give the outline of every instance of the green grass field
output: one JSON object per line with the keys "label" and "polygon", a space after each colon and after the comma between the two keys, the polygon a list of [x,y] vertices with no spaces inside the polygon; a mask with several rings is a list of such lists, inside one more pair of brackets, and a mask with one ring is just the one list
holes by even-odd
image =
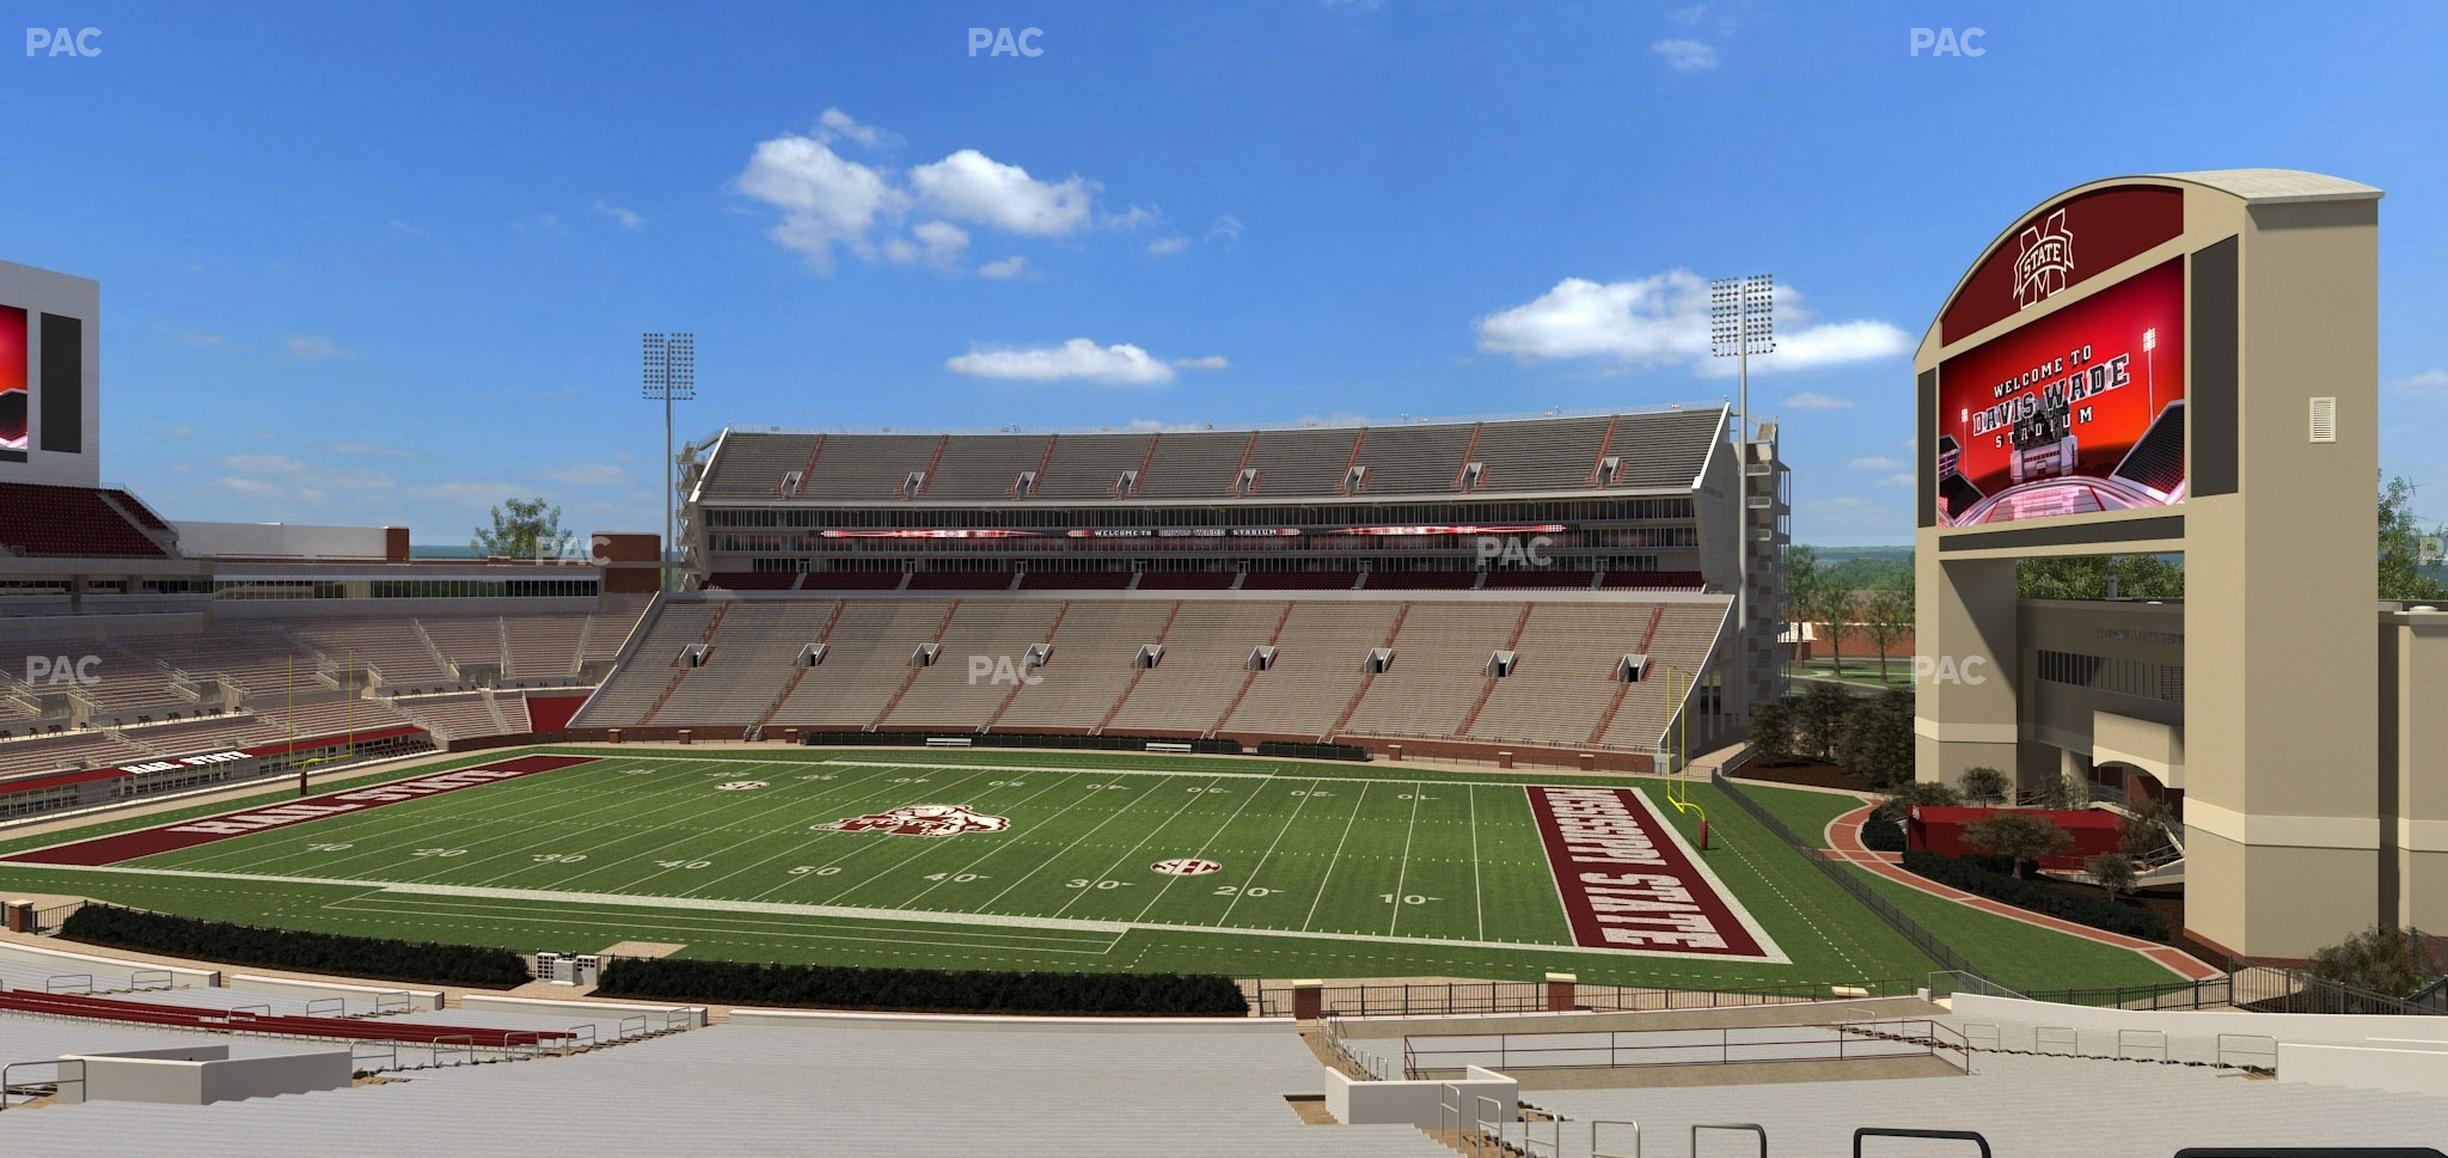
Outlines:
{"label": "green grass field", "polygon": [[[599,758],[586,764],[90,868],[0,863],[0,889],[80,894],[199,916],[334,931],[589,953],[625,939],[682,943],[689,957],[911,966],[1219,971],[1272,977],[1443,976],[1520,978],[1566,969],[1591,982],[1703,987],[1802,981],[1835,984],[1921,975],[1931,963],[1710,787],[1689,788],[1713,828],[1703,863],[1789,962],[1719,959],[1575,947],[1524,788],[1538,776],[1425,772],[1388,766],[1026,751],[705,751],[551,748]],[[820,827],[848,818],[919,803],[962,804],[1009,821],[1005,830],[932,838]],[[4,843],[1,854],[232,809],[226,804]],[[1839,809],[1840,798],[1757,786],[1751,792],[1793,822]],[[1697,818],[1666,807],[1660,781],[1634,780],[1688,841],[1697,841]],[[504,760],[516,753],[486,753],[390,776],[388,780]],[[1156,864],[1187,857],[1219,866],[1201,876],[1160,873]],[[2130,978],[2122,963],[2099,962],[2106,976]]]}

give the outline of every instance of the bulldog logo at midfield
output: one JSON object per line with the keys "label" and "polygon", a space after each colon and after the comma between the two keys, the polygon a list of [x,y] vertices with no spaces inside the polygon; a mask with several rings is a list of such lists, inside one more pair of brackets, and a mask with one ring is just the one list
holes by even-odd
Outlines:
{"label": "bulldog logo at midfield", "polygon": [[1006,817],[981,814],[967,805],[917,804],[813,826],[813,830],[851,832],[878,831],[889,834],[928,837],[947,837],[973,833],[999,832],[1008,829],[1010,822]]}

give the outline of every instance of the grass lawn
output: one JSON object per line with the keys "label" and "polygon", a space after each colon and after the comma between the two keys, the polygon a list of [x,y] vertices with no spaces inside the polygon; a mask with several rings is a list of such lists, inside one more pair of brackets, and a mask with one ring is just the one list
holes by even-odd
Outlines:
{"label": "grass lawn", "polygon": [[1774,787],[1744,779],[1740,785],[1746,793],[1785,823],[1793,832],[1807,843],[1816,847],[1827,847],[1824,832],[1826,825],[1834,818],[1861,807],[1864,802],[1852,796]]}
{"label": "grass lawn", "polygon": [[1912,655],[1891,655],[1888,661],[1886,678],[1882,681],[1876,656],[1859,657],[1849,654],[1845,657],[1842,676],[1838,676],[1833,662],[1819,657],[1802,663],[1788,663],[1785,669],[1787,675],[1832,680],[1873,688],[1883,687],[1912,688]]}
{"label": "grass lawn", "polygon": [[[624,940],[680,942],[687,957],[901,966],[1212,971],[1272,977],[1453,976],[1523,979],[1562,969],[1590,982],[1701,988],[1800,982],[1845,984],[1922,976],[1932,963],[1711,786],[1689,784],[1685,812],[1658,779],[1432,771],[1385,765],[1018,750],[703,750],[558,747],[493,752],[319,785],[321,793],[410,780],[380,805],[266,819],[265,810],[297,803],[277,793],[240,809],[224,802],[0,843],[0,856],[116,832],[139,845],[78,854],[86,864],[0,863],[0,889],[82,895],[217,919],[414,939],[587,952]],[[1565,892],[1579,896],[1593,866],[1552,863],[1529,785],[1638,789],[1650,812],[1695,846],[1704,809],[1712,843],[1685,884],[1724,900],[1727,919],[1759,934],[1760,956],[1601,947],[1569,919]],[[1924,919],[2009,984],[2130,984],[2155,980],[2141,959],[1918,896],[1937,908]],[[1849,802],[1834,795],[1746,785],[1748,792],[1810,839]],[[592,758],[581,763],[424,795],[426,778],[464,768],[469,779],[534,753]],[[981,818],[954,836],[917,835],[894,810],[921,804],[965,805]],[[235,813],[250,819],[204,823],[210,835],[166,838],[159,828]]]}
{"label": "grass lawn", "polygon": [[2077,988],[2168,985],[2180,980],[2165,968],[2129,950],[2095,943],[2025,924],[1918,891],[1857,866],[1849,866],[1882,895],[1971,960],[1976,968],[1997,983],[2024,992]]}

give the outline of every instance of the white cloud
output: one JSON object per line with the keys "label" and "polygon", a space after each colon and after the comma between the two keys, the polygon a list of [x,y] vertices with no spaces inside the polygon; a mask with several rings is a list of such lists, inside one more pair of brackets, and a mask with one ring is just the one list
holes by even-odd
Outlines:
{"label": "white cloud", "polygon": [[300,360],[348,359],[354,357],[353,353],[340,347],[329,338],[314,336],[300,336],[287,339],[285,346],[290,357]]}
{"label": "white cloud", "polygon": [[928,220],[911,228],[912,239],[892,238],[884,243],[884,252],[888,259],[903,264],[921,260],[939,268],[949,268],[960,263],[970,241],[970,233],[946,221]]}
{"label": "white cloud", "polygon": [[1784,401],[1784,405],[1795,410],[1811,412],[1849,410],[1855,407],[1854,401],[1808,391],[1788,396]]}
{"label": "white cloud", "polygon": [[1879,485],[1887,487],[1900,488],[1909,488],[1914,486],[1917,480],[1912,473],[1895,473],[1882,478]]}
{"label": "white cloud", "polygon": [[1221,370],[1229,367],[1229,360],[1222,354],[1211,354],[1206,356],[1179,358],[1174,360],[1173,365],[1182,369],[1197,370]]}
{"label": "white cloud", "polygon": [[226,469],[245,474],[293,474],[302,472],[307,469],[305,464],[295,459],[275,453],[230,455],[219,460],[219,464]]}
{"label": "white cloud", "polygon": [[1172,256],[1186,251],[1191,243],[1186,236],[1176,234],[1159,237],[1150,242],[1147,248],[1148,253],[1158,256]]}
{"label": "white cloud", "polygon": [[388,228],[403,235],[414,236],[421,234],[421,229],[411,223],[395,218],[387,220]]}
{"label": "white cloud", "polygon": [[882,171],[839,157],[823,140],[790,134],[759,143],[736,185],[744,194],[783,210],[783,217],[770,234],[778,243],[801,254],[820,269],[830,269],[836,244],[864,257],[874,252],[868,236],[879,220],[897,215],[907,200]]}
{"label": "white cloud", "polygon": [[162,436],[172,438],[191,438],[197,436],[197,431],[194,427],[186,425],[174,425],[162,428],[159,432]]}
{"label": "white cloud", "polygon": [[1716,49],[1708,43],[1688,38],[1671,38],[1657,41],[1651,45],[1652,53],[1662,58],[1670,69],[1682,72],[1704,71],[1715,67],[1718,62]]}
{"label": "white cloud", "polygon": [[1014,255],[1001,259],[985,263],[978,267],[978,273],[982,276],[991,279],[1010,279],[1020,277],[1026,273],[1029,265],[1028,259],[1021,255]]}
{"label": "white cloud", "polygon": [[1228,245],[1235,244],[1240,240],[1243,230],[1242,221],[1234,214],[1228,213],[1219,217],[1206,235],[1207,240],[1220,241]]}
{"label": "white cloud", "polygon": [[1902,469],[1906,465],[1903,461],[1887,456],[1864,456],[1854,458],[1848,462],[1848,468],[1857,471],[1893,471]]}
{"label": "white cloud", "polygon": [[2399,382],[2396,389],[2412,394],[2448,397],[2448,370],[2433,370],[2416,374]]}
{"label": "white cloud", "polygon": [[341,441],[329,444],[328,449],[335,453],[354,456],[376,455],[385,457],[398,458],[414,457],[416,452],[410,449],[358,441]]}
{"label": "white cloud", "polygon": [[945,367],[959,374],[1003,380],[1034,381],[1082,381],[1111,385],[1150,385],[1170,381],[1173,369],[1138,346],[1124,343],[1101,347],[1089,338],[1073,338],[1053,347],[982,349],[948,359]]}
{"label": "white cloud", "polygon": [[844,139],[869,148],[883,147],[899,142],[896,136],[873,126],[862,124],[838,108],[827,107],[819,116],[819,138],[827,140],[837,138]]}
{"label": "white cloud", "polygon": [[1123,212],[1104,216],[1099,223],[1105,228],[1126,231],[1135,230],[1154,226],[1164,220],[1161,210],[1147,206],[1133,205]]}
{"label": "white cloud", "polygon": [[266,495],[283,493],[288,489],[276,483],[260,479],[235,476],[226,476],[218,480],[218,484],[226,489],[242,494],[253,495]]}
{"label": "white cloud", "polygon": [[[1707,377],[1734,373],[1733,360],[1710,357],[1708,283],[1690,270],[1678,269],[1636,280],[1601,283],[1581,278],[1565,278],[1535,300],[1486,315],[1475,322],[1479,350],[1532,359],[1598,358],[1628,365],[1686,364]],[[1753,373],[1814,368],[1900,354],[1910,347],[1902,330],[1883,322],[1865,320],[1813,325],[1799,295],[1781,286],[1777,296],[1780,323],[1775,352],[1750,358]]]}
{"label": "white cloud", "polygon": [[1075,174],[1060,182],[1037,181],[1022,167],[998,162],[975,149],[961,149],[934,163],[915,166],[908,177],[919,200],[948,216],[1019,234],[1059,236],[1075,232],[1090,221],[1094,185]]}
{"label": "white cloud", "polygon": [[630,209],[609,203],[601,198],[593,201],[593,209],[613,219],[626,229],[638,229],[646,222],[642,215]]}

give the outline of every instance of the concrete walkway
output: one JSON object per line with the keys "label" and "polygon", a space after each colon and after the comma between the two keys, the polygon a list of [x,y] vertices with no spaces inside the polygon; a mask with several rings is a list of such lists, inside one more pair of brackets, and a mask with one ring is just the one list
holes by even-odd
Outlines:
{"label": "concrete walkway", "polygon": [[1836,858],[1861,866],[1878,875],[1933,896],[2044,929],[2135,952],[2188,981],[2200,981],[2219,976],[2220,971],[2171,946],[2101,930],[2026,910],[1938,883],[1901,868],[1901,855],[1868,849],[1862,838],[1862,828],[1877,806],[1867,805],[1830,820],[1824,832],[1829,850]]}

